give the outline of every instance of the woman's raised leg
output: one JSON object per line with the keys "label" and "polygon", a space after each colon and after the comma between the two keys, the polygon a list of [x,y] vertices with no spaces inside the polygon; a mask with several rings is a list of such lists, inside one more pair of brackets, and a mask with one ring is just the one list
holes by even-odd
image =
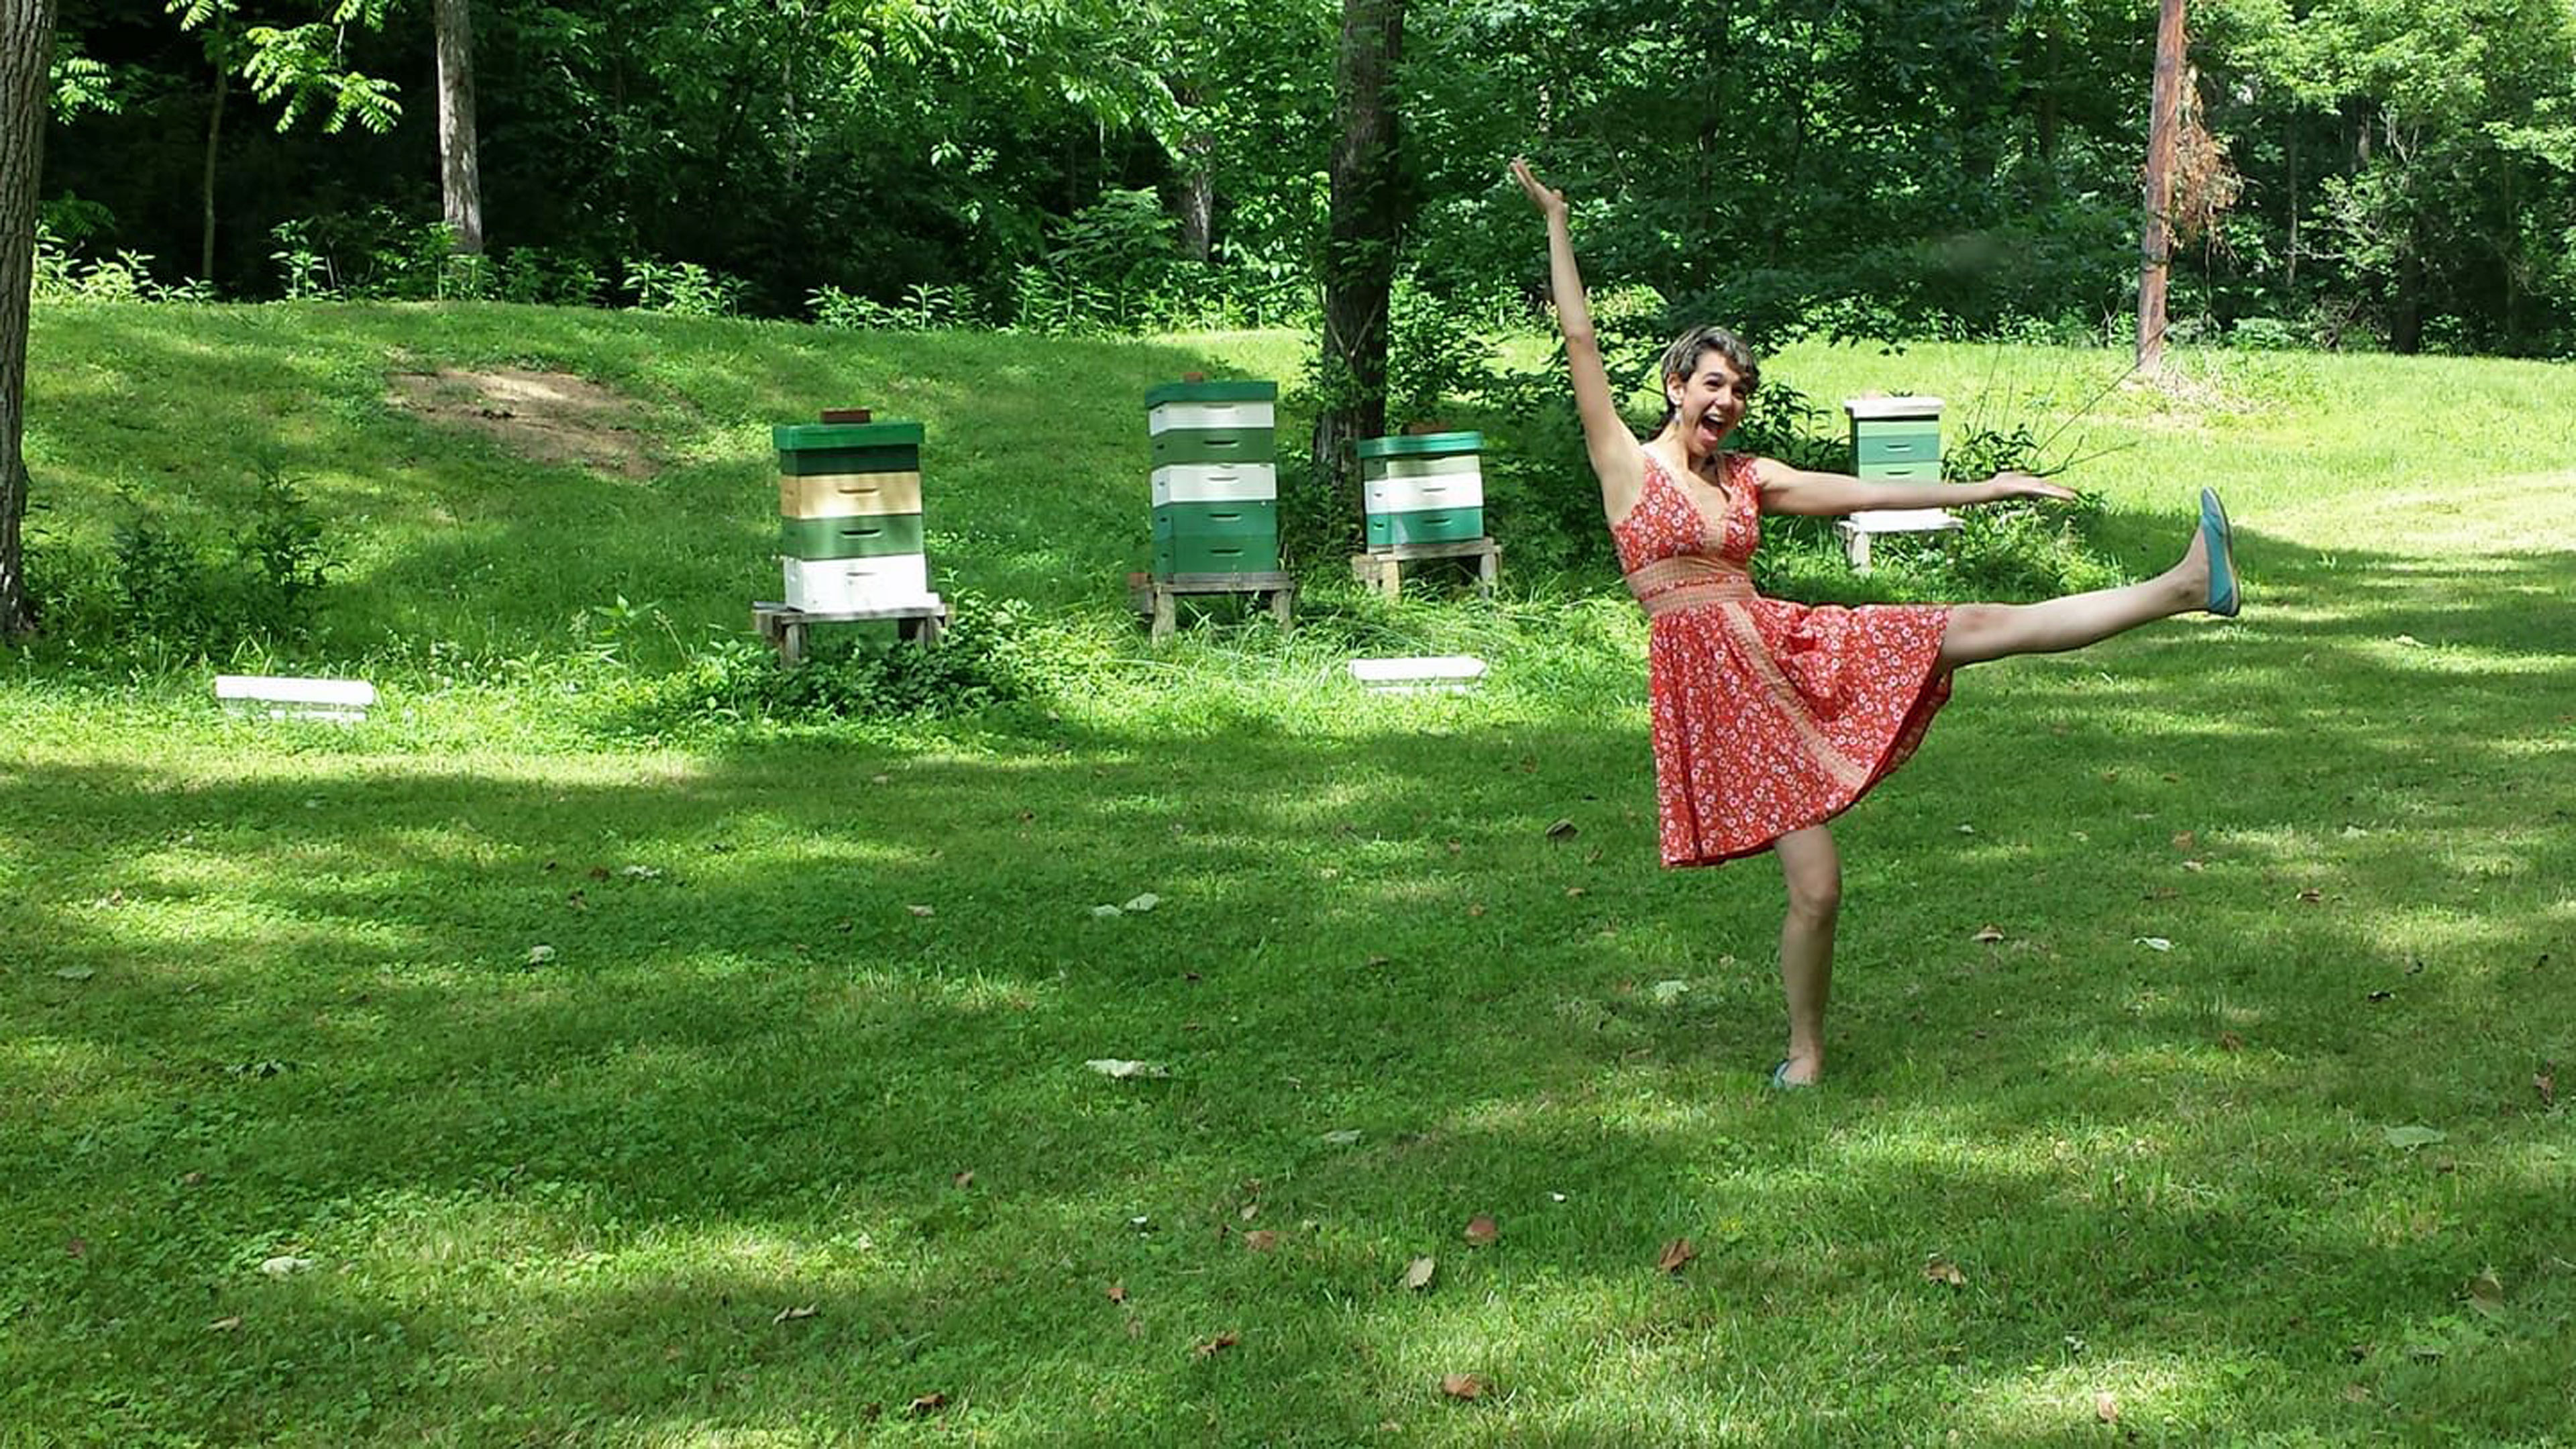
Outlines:
{"label": "woman's raised leg", "polygon": [[2196,531],[2183,560],[2161,575],[2134,585],[2079,594],[2027,605],[1971,604],[1954,608],[1938,655],[1942,669],[2018,655],[2067,651],[2083,647],[2146,623],[2207,607],[2210,572],[2204,536]]}
{"label": "woman's raised leg", "polygon": [[1777,1080],[1788,1085],[1812,1085],[1821,1075],[1824,1057],[1823,1020],[1829,994],[1834,937],[1840,900],[1841,874],[1838,853],[1826,826],[1818,825],[1784,834],[1773,844],[1787,884],[1788,906],[1781,933],[1780,966],[1790,1030],[1786,1065]]}

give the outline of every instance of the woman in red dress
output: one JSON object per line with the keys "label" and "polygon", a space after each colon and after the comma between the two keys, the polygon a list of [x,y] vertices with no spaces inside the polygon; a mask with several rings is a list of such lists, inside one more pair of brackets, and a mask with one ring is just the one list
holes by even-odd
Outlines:
{"label": "woman in red dress", "polygon": [[2071,499],[2067,489],[2017,473],[1974,484],[1870,482],[1720,450],[1758,385],[1758,364],[1732,333],[1704,326],[1677,338],[1661,359],[1668,414],[1660,430],[1641,447],[1614,407],[1570,241],[1565,199],[1515,159],[1512,173],[1547,221],[1552,287],[1589,454],[1628,585],[1649,617],[1650,730],[1656,763],[1662,859],[1668,867],[1708,865],[1770,849],[1780,858],[1789,895],[1779,952],[1789,1019],[1788,1056],[1770,1074],[1775,1088],[1813,1085],[1824,1066],[1823,1025],[1841,883],[1839,858],[1825,824],[1911,755],[1962,664],[2078,648],[2153,620],[2199,610],[2234,616],[2238,597],[2225,513],[2212,492],[2202,490],[2202,521],[2180,563],[2146,582],[2025,605],[1811,607],[1757,596],[1748,571],[1762,513],[1837,516],[1864,509],[1947,507],[2017,498]]}

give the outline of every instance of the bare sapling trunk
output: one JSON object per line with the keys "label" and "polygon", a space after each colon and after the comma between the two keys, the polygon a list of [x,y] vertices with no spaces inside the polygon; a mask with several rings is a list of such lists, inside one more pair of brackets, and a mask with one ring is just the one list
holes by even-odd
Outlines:
{"label": "bare sapling trunk", "polygon": [[55,11],[55,0],[0,0],[0,637],[19,637],[33,629],[32,603],[25,576],[22,534],[29,484],[23,453],[27,348],[33,278],[36,212],[41,177]]}

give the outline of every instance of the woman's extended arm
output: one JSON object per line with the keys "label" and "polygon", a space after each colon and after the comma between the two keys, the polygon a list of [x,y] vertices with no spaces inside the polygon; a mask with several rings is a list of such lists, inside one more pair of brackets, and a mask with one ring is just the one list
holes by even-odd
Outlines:
{"label": "woman's extended arm", "polygon": [[1757,458],[1753,466],[1760,485],[1760,508],[1766,514],[1838,516],[1861,510],[1933,508],[1978,504],[2020,498],[2071,500],[2076,496],[2071,490],[2021,473],[2004,473],[1979,483],[1869,481],[1847,475],[1800,470],[1767,458]]}
{"label": "woman's extended arm", "polygon": [[1643,470],[1635,438],[1616,410],[1570,239],[1567,202],[1563,194],[1542,184],[1522,158],[1512,160],[1512,174],[1545,219],[1548,235],[1551,291],[1565,343],[1574,394],[1591,462],[1602,486],[1605,507],[1613,518],[1625,512],[1642,483]]}

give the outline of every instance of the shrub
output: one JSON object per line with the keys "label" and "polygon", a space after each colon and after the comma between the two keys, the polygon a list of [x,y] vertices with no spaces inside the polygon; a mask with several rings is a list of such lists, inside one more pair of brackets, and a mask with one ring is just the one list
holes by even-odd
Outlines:
{"label": "shrub", "polygon": [[950,624],[937,648],[848,637],[818,639],[801,665],[782,667],[773,649],[753,640],[730,636],[706,647],[675,672],[638,679],[611,694],[618,704],[610,723],[623,732],[649,734],[750,723],[801,724],[954,717],[1037,696],[1048,688],[1056,670],[1034,638],[1033,613],[1026,603],[961,592],[949,594]]}
{"label": "shrub", "polygon": [[274,644],[306,638],[319,593],[326,585],[331,564],[321,524],[294,483],[275,469],[262,469],[233,529],[219,540],[192,535],[129,494],[123,496],[126,514],[114,531],[111,545],[116,635],[130,643],[147,643],[182,655],[222,655],[248,643]]}

